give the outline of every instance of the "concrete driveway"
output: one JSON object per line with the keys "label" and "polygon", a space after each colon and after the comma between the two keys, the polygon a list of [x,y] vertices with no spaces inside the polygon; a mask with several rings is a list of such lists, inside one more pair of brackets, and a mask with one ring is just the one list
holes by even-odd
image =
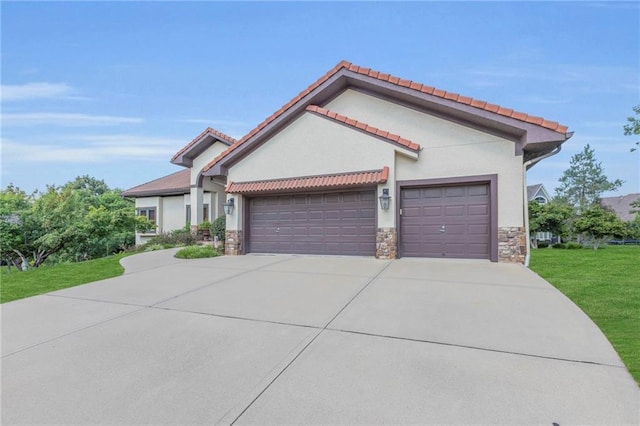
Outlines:
{"label": "concrete driveway", "polygon": [[578,308],[546,282],[523,266],[474,261],[415,259],[381,261],[369,258],[255,255],[186,261],[173,258],[173,250],[136,255],[122,260],[127,272],[122,276],[2,305],[2,423],[109,424],[434,424],[640,424],[640,391],[603,334]]}

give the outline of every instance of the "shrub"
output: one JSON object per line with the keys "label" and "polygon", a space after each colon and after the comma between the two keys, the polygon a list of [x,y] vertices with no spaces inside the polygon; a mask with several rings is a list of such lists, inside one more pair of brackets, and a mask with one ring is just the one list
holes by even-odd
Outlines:
{"label": "shrub", "polygon": [[166,249],[165,248],[165,246],[161,244],[150,244],[148,243],[144,245],[144,251],[147,252]]}
{"label": "shrub", "polygon": [[582,248],[581,244],[574,242],[569,242],[567,243],[566,244],[566,249],[572,250],[575,249],[580,249]]}
{"label": "shrub", "polygon": [[205,246],[189,246],[184,248],[180,250],[176,253],[175,257],[183,259],[190,259],[203,258],[216,257],[220,254],[211,246],[207,245]]}
{"label": "shrub", "polygon": [[549,243],[547,242],[538,242],[538,248],[547,248],[549,247]]}
{"label": "shrub", "polygon": [[217,218],[213,223],[213,235],[218,237],[218,241],[224,242],[225,240],[226,224],[226,215],[222,215]]}
{"label": "shrub", "polygon": [[564,243],[556,243],[552,245],[552,248],[557,249],[566,249],[567,247],[568,246]]}
{"label": "shrub", "polygon": [[181,229],[179,230],[175,230],[170,232],[157,235],[148,240],[145,246],[158,244],[162,245],[166,248],[178,246],[185,246],[194,245],[196,242],[195,236],[189,231],[185,229]]}

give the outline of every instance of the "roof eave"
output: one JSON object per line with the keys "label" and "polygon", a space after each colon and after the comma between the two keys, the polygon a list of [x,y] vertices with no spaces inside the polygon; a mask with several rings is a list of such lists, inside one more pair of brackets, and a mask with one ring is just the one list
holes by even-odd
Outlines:
{"label": "roof eave", "polygon": [[376,96],[387,98],[423,110],[427,113],[464,125],[490,132],[516,143],[516,153],[521,154],[524,150],[534,151],[541,148],[542,151],[549,152],[570,138],[573,132],[562,133],[539,124],[532,123],[450,99],[427,93],[352,71],[347,68],[340,68],[322,83],[294,103],[268,123],[207,169],[204,173],[205,176],[225,176],[227,169],[258,147],[271,136],[300,114],[311,104],[322,105],[348,87],[372,92]]}
{"label": "roof eave", "polygon": [[210,133],[203,136],[196,142],[171,160],[172,164],[188,167],[192,167],[194,159],[216,143],[219,142],[229,147],[232,143],[216,136]]}
{"label": "roof eave", "polygon": [[190,193],[190,187],[186,187],[182,188],[177,188],[158,190],[141,191],[137,192],[123,191],[120,195],[127,198],[137,198],[155,196],[165,196],[182,195]]}

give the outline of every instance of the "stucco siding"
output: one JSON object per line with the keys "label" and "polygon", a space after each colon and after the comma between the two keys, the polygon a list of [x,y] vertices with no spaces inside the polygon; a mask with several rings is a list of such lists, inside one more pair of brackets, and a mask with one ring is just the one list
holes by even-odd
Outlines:
{"label": "stucco siding", "polygon": [[371,136],[307,112],[244,159],[230,168],[227,180],[238,182],[347,172],[379,169],[385,166],[392,166],[394,159],[394,147]]}
{"label": "stucco siding", "polygon": [[347,90],[328,104],[327,108],[338,113],[400,135],[421,145],[421,150],[417,161],[397,155],[395,166],[395,180],[413,180],[494,174],[498,174],[498,226],[523,226],[523,189],[522,156],[516,156],[514,142],[437,117],[353,90]]}
{"label": "stucco siding", "polygon": [[163,218],[161,226],[161,232],[169,232],[178,229],[184,228],[186,221],[184,199],[184,195],[178,196],[161,197]]}
{"label": "stucco siding", "polygon": [[220,142],[216,142],[210,147],[202,153],[193,159],[193,163],[191,169],[191,175],[190,182],[192,185],[196,184],[199,175],[202,169],[205,165],[211,161],[218,155],[228,147]]}

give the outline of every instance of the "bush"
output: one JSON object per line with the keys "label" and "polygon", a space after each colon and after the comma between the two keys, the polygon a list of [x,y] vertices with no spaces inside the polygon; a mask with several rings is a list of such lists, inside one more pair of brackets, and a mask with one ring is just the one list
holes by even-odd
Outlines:
{"label": "bush", "polygon": [[160,244],[150,244],[148,243],[144,245],[144,251],[147,252],[159,250],[162,250],[166,248],[164,245]]}
{"label": "bush", "polygon": [[186,247],[180,250],[176,253],[175,257],[182,259],[188,259],[205,258],[216,257],[220,254],[211,246],[207,245],[205,246],[192,246]]}
{"label": "bush", "polygon": [[582,245],[578,243],[574,242],[570,242],[566,243],[566,249],[572,250],[575,249],[581,249],[582,247]]}
{"label": "bush", "polygon": [[549,243],[547,242],[538,242],[538,248],[547,248],[549,247]]}
{"label": "bush", "polygon": [[188,230],[184,229],[176,230],[167,233],[160,234],[149,239],[145,245],[145,247],[148,245],[155,245],[157,244],[165,246],[167,248],[178,246],[185,246],[194,245],[196,242],[195,236]]}
{"label": "bush", "polygon": [[566,249],[567,247],[568,246],[564,243],[556,243],[552,245],[552,248],[557,249]]}
{"label": "bush", "polygon": [[226,215],[222,215],[217,218],[213,223],[213,235],[218,237],[218,241],[224,242],[225,240],[226,224]]}

